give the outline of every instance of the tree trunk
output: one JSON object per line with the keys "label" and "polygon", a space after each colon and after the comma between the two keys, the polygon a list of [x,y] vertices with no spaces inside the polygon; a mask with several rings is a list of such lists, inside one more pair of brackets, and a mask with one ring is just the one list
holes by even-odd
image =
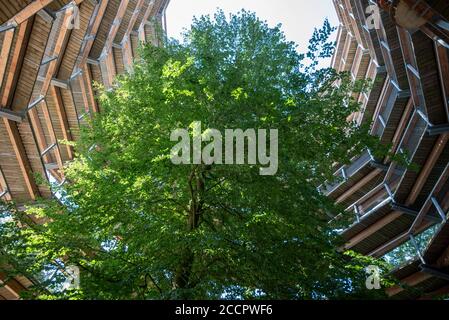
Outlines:
{"label": "tree trunk", "polygon": [[[188,227],[188,232],[194,232],[200,226],[200,218],[202,213],[203,203],[203,198],[205,190],[205,183],[204,174],[196,170],[200,168],[195,168],[192,172],[189,179],[189,185],[191,197],[188,219],[187,223]],[[188,299],[188,293],[182,289],[189,289],[189,283],[191,278],[192,268],[195,256],[191,248],[187,246],[183,250],[179,266],[176,271],[174,282],[175,289],[181,289],[180,298],[184,299]]]}

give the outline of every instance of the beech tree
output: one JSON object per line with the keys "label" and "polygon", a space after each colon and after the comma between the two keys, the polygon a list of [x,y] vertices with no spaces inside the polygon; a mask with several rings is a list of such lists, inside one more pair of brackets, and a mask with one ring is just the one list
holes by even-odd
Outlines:
{"label": "beech tree", "polygon": [[[112,92],[99,88],[101,112],[82,130],[82,136],[76,145],[77,157],[64,171],[68,182],[56,190],[59,200],[44,200],[22,212],[16,210],[13,204],[4,204],[0,229],[1,266],[9,275],[22,274],[34,280],[34,284],[26,294],[27,298],[48,299],[221,299],[233,298],[256,299],[317,299],[383,297],[383,290],[367,290],[365,266],[375,263],[365,257],[339,252],[340,240],[335,226],[329,223],[329,218],[343,211],[319,192],[317,187],[327,179],[332,179],[334,164],[347,162],[372,142],[367,129],[347,121],[347,117],[359,108],[351,93],[364,86],[353,82],[347,74],[318,68],[319,60],[332,56],[334,45],[329,39],[333,29],[326,20],[322,29],[315,31],[307,53],[299,54],[295,44],[287,41],[279,26],[272,28],[251,13],[243,11],[227,17],[221,12],[196,19],[182,42],[165,39],[163,47],[143,46],[132,72],[118,78]],[[214,128],[224,133],[226,129],[278,129],[278,169],[275,175],[260,175],[258,164],[173,164],[169,155],[176,142],[170,140],[171,133],[180,127],[192,133],[191,123],[200,120],[203,128]],[[80,287],[68,290],[63,287],[66,266],[77,266],[80,271]],[[42,223],[34,223],[30,216],[39,218]]]}

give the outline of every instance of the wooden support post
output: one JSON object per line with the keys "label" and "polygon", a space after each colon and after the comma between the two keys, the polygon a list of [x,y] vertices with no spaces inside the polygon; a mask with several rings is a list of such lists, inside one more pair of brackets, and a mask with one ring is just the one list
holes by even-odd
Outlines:
{"label": "wooden support post", "polygon": [[422,189],[436,162],[443,151],[449,139],[449,132],[448,134],[444,134],[439,137],[425,163],[421,170],[417,179],[405,203],[406,206],[409,206],[414,203]]}
{"label": "wooden support post", "polygon": [[109,0],[100,0],[100,1],[95,9],[93,16],[88,27],[88,31],[84,40],[84,42],[81,48],[81,52],[76,65],[73,72],[77,72],[77,69],[83,68],[86,63],[88,58],[96,36],[99,28],[107,7]]}
{"label": "wooden support post", "polygon": [[35,200],[39,195],[39,191],[33,176],[33,173],[22,142],[16,123],[13,122],[7,119],[3,119],[4,124],[5,126],[12,145],[26,184],[28,191],[30,195],[31,199]]}
{"label": "wooden support post", "polygon": [[83,67],[83,76],[86,82],[87,95],[94,112],[99,112],[98,106],[95,97],[92,87],[93,84],[89,66],[88,67],[87,62]]}
{"label": "wooden support post", "polygon": [[[52,86],[50,89],[50,95],[54,98],[58,120],[62,130],[63,138],[68,141],[72,141],[73,139],[70,129],[66,113],[61,96],[60,89],[56,88]],[[73,160],[73,151],[72,146],[67,145],[66,147],[69,158]]]}
{"label": "wooden support post", "polygon": [[115,18],[106,40],[106,42],[100,57],[100,60],[105,59],[107,55],[109,55],[115,38],[120,27],[120,24],[126,11],[127,5],[128,7],[129,0],[122,0],[119,7]]}
{"label": "wooden support post", "polygon": [[9,59],[10,52],[14,36],[15,30],[16,29],[10,29],[5,32],[0,54],[0,88],[3,84],[3,80],[8,63]]}
{"label": "wooden support post", "polygon": [[27,20],[26,19],[19,27],[16,37],[16,42],[14,50],[10,60],[8,61],[8,59],[2,55],[2,62],[4,58],[6,64],[7,60],[10,67],[8,71],[5,75],[5,78],[2,83],[3,76],[0,77],[0,86],[4,88],[3,94],[0,101],[1,107],[6,107],[10,105],[12,98],[12,89],[15,85],[16,80],[17,81],[19,73],[17,70],[20,69],[20,61],[22,60],[26,46],[27,39],[31,28],[32,23]]}

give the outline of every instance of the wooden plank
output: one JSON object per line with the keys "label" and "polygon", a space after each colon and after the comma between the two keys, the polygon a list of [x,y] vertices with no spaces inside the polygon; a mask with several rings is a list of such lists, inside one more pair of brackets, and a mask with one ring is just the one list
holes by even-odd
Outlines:
{"label": "wooden plank", "polygon": [[364,240],[365,239],[383,228],[388,224],[395,220],[399,217],[402,216],[402,213],[396,211],[391,213],[379,220],[375,223],[366,229],[356,235],[348,241],[344,245],[343,249],[348,250]]}
{"label": "wooden plank", "polygon": [[[47,125],[47,130],[50,136],[50,143],[53,144],[58,144],[57,138],[53,127],[50,112],[46,101],[44,100],[42,104],[42,109],[46,125]],[[63,167],[64,167],[61,154],[60,152],[59,145],[58,146],[54,148],[54,152],[56,159],[58,165],[60,170],[60,174],[63,178]]]}
{"label": "wooden plank", "polygon": [[116,75],[117,74],[115,62],[114,55],[113,51],[110,51],[106,58],[106,63],[108,72],[107,74],[109,78],[109,83],[112,85]]}
{"label": "wooden plank", "polygon": [[11,30],[7,30],[4,34],[4,38],[1,49],[0,56],[0,87],[2,87],[5,73],[9,61],[9,57],[15,31],[15,29],[9,29]]}
{"label": "wooden plank", "polygon": [[335,202],[337,203],[341,203],[342,202],[352,195],[359,189],[361,188],[378,175],[383,171],[380,169],[375,169],[359,181],[353,186],[337,198]]}
{"label": "wooden plank", "polygon": [[[64,42],[68,33],[68,25],[71,20],[74,13],[74,8],[68,8],[65,12],[62,25],[57,37],[52,55],[55,56],[60,56]],[[45,76],[43,77],[45,78],[41,89],[41,95],[46,97],[47,92],[52,80],[55,75],[58,63],[59,58],[50,62]]]}
{"label": "wooden plank", "polygon": [[83,44],[80,51],[80,56],[77,64],[75,67],[74,72],[81,68],[86,64],[96,36],[107,7],[109,0],[102,0],[97,6],[95,10],[89,25],[87,34]]}
{"label": "wooden plank", "polygon": [[145,1],[143,0],[139,0],[136,6],[133,14],[130,20],[126,31],[125,34],[121,43],[121,47],[123,59],[123,61],[125,68],[128,72],[130,72],[132,68],[132,57],[133,57],[131,48],[130,39],[130,35],[132,31],[140,12],[143,7]]}
{"label": "wooden plank", "polygon": [[123,61],[125,68],[128,71],[126,72],[131,72],[132,70],[133,55],[130,41],[130,37],[128,35],[127,40],[123,45],[122,52],[123,57]]}
{"label": "wooden plank", "polygon": [[100,60],[104,59],[110,54],[114,40],[119,29],[121,20],[126,12],[126,9],[129,3],[129,0],[122,0],[111,28],[109,31],[105,45],[102,52],[100,56]]}
{"label": "wooden plank", "polygon": [[[369,256],[376,257],[380,257],[392,250],[409,240],[410,231],[406,231],[392,240],[371,251],[368,255]],[[418,234],[429,228],[430,226],[434,224],[432,221],[427,220],[423,222],[422,221],[421,225],[414,230],[414,235]]]}
{"label": "wooden plank", "polygon": [[15,23],[19,25],[30,18],[38,12],[49,4],[55,0],[35,0],[19,12],[7,22],[8,24]]}
{"label": "wooden plank", "polygon": [[112,50],[105,56],[104,56],[100,62],[100,66],[102,78],[103,83],[106,89],[108,89],[112,87],[116,73],[116,70],[113,51]]}
{"label": "wooden plank", "polygon": [[95,98],[92,87],[93,83],[91,75],[90,70],[87,64],[85,64],[83,68],[83,76],[85,79],[86,83],[87,95],[94,112],[99,112],[98,106],[96,101]]}
{"label": "wooden plank", "polygon": [[441,288],[425,294],[417,300],[430,300],[434,298],[443,296],[444,295],[449,294],[449,285],[448,285]]}
{"label": "wooden plank", "polygon": [[[432,198],[436,194],[437,194],[441,191],[449,177],[449,164],[448,164],[445,169],[440,176],[437,182],[433,188],[421,209],[419,214],[418,215],[410,228],[409,232],[415,232],[415,230],[418,224],[420,224],[424,217],[433,205]],[[443,210],[445,204],[443,202]],[[447,200],[449,203],[449,198]]]}
{"label": "wooden plank", "polygon": [[5,282],[6,277],[6,273],[0,272],[0,284],[4,285],[4,289],[5,287],[10,293],[14,295],[16,299],[20,298],[20,294],[25,288],[18,280],[14,278],[10,279]]}
{"label": "wooden plank", "polygon": [[433,168],[439,157],[443,151],[445,146],[449,139],[449,134],[440,135],[424,165],[420,172],[418,177],[405,203],[406,206],[409,206],[413,204],[419,195]]}
{"label": "wooden plank", "polygon": [[[40,154],[48,147],[45,136],[42,126],[40,122],[38,111],[36,110],[37,106],[35,108],[31,109],[28,113],[29,120],[33,130],[34,130],[35,136],[35,141],[38,147],[38,150]],[[47,153],[42,159],[46,162],[51,162],[53,161],[51,155]],[[43,101],[42,100],[39,104],[43,103]]]}
{"label": "wooden plank", "polygon": [[86,113],[90,113],[89,102],[89,100],[87,94],[87,89],[84,81],[84,77],[80,76],[81,77],[78,77],[77,81],[79,81],[80,91],[81,93],[84,106],[84,110]]}
{"label": "wooden plank", "polygon": [[129,36],[130,34],[133,30],[134,24],[135,24],[140,12],[143,7],[145,1],[143,0],[139,0],[137,4],[133,14],[129,22],[124,38],[122,42],[122,46],[125,42],[129,41]]}
{"label": "wooden plank", "polygon": [[[27,20],[19,26],[19,29],[16,36],[16,44],[11,58],[9,62],[10,67],[8,71],[5,76],[3,94],[0,101],[1,107],[6,107],[10,105],[12,97],[12,89],[17,81],[19,73],[18,70],[21,66],[19,62],[23,60],[23,58],[27,44],[27,40],[31,30],[32,23]],[[0,88],[1,86],[1,79],[0,81]],[[3,60],[3,54],[2,57]]]}
{"label": "wooden plank", "polygon": [[[35,137],[39,152],[44,163],[53,163],[53,156],[49,153],[42,155],[47,148],[52,145],[57,145],[52,149],[62,174],[63,167],[63,163],[58,143],[53,126],[50,113],[46,102],[45,100],[38,104],[41,105],[44,118],[50,138],[50,142],[46,142],[45,134],[42,127],[36,107],[29,111],[28,113],[31,125],[35,133]],[[62,50],[69,28],[69,24],[75,12],[74,7],[67,7],[64,13],[62,24],[55,42],[52,54],[54,56],[60,57]],[[43,83],[41,88],[40,95],[45,97],[47,94],[54,76],[57,70],[59,58],[50,62],[45,75]]]}
{"label": "wooden plank", "polygon": [[147,22],[150,15],[153,9],[155,1],[151,1],[148,6],[146,10],[143,18],[141,23],[136,31],[139,31],[144,28],[145,23]]}
{"label": "wooden plank", "polygon": [[[413,100],[414,99],[410,98],[405,109],[398,126],[395,132],[394,136],[392,140],[392,145],[391,152],[396,153],[398,147],[400,143],[403,133],[406,128],[408,123],[411,116],[411,112],[414,107]],[[390,159],[389,155],[386,160],[387,161],[391,160]]]}
{"label": "wooden plank", "polygon": [[[432,277],[432,275],[425,273],[421,272],[417,272],[405,278],[400,280],[403,286],[404,285],[412,287],[415,286]],[[386,288],[386,292],[389,297],[396,295],[405,290],[404,289],[404,288],[398,285],[397,285],[390,288]]]}
{"label": "wooden plank", "polygon": [[35,200],[40,194],[38,188],[34,179],[32,170],[23,145],[16,123],[13,122],[7,119],[3,119],[4,124],[13,147],[14,151],[27,187],[27,189],[30,195],[31,199]]}

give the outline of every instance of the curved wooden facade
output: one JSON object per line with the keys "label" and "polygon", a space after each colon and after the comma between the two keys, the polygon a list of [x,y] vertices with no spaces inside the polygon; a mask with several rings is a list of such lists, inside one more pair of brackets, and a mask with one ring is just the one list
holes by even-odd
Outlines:
{"label": "curved wooden facade", "polygon": [[[38,177],[43,177],[56,184],[64,183],[63,166],[74,157],[73,149],[60,141],[75,141],[79,136],[79,130],[86,118],[101,109],[96,100],[93,81],[101,83],[107,88],[112,86],[115,76],[130,70],[140,42],[156,41],[155,33],[158,23],[165,29],[165,11],[170,0],[0,0],[0,195],[0,199],[14,202],[18,205],[43,197],[52,197],[52,191]],[[17,299],[21,290],[30,285],[29,280],[18,277],[0,287],[0,299]],[[4,279],[0,273],[0,283]]]}
{"label": "curved wooden facade", "polygon": [[[449,204],[449,4],[445,1],[406,0],[396,1],[378,1],[364,0],[333,0],[341,23],[339,27],[336,52],[332,61],[332,67],[340,71],[349,71],[354,79],[368,78],[375,80],[371,92],[358,96],[363,109],[348,119],[356,122],[372,121],[371,133],[379,137],[380,141],[391,146],[391,151],[397,154],[404,154],[415,167],[403,167],[389,158],[375,159],[368,153],[354,159],[352,163],[338,169],[336,182],[326,183],[321,187],[321,191],[347,208],[348,213],[354,217],[342,234],[346,242],[344,248],[375,257],[385,257],[401,245],[408,244],[415,250],[412,255],[417,257],[398,266],[393,273],[402,284],[388,290],[389,296],[401,298],[430,298],[449,293],[449,227],[447,223]],[[400,18],[394,5],[405,5],[419,17],[414,22],[422,21],[418,28],[408,29],[399,25]],[[380,9],[378,28],[372,23],[373,5]],[[422,244],[416,239],[425,231],[430,232],[431,241]],[[408,286],[415,288],[412,292],[404,289]]]}

